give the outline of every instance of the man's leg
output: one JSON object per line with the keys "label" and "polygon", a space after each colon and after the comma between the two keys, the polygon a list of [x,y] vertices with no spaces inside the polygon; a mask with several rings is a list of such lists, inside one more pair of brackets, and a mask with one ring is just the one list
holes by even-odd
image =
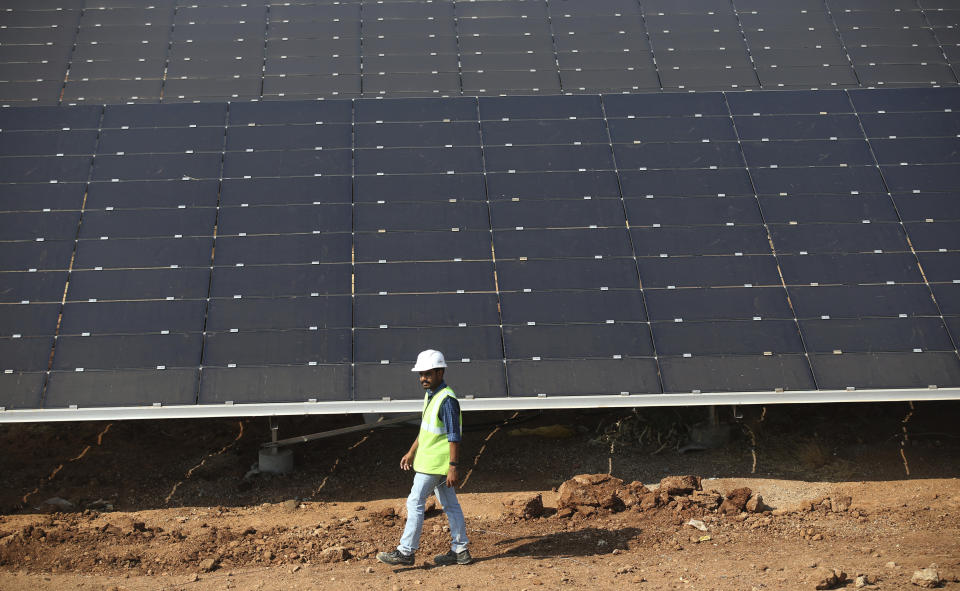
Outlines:
{"label": "man's leg", "polygon": [[410,494],[407,500],[407,518],[403,534],[397,549],[405,555],[411,555],[418,549],[424,518],[425,501],[440,479],[439,476],[416,473],[414,479]]}
{"label": "man's leg", "polygon": [[466,550],[468,545],[468,539],[466,534],[465,521],[464,516],[456,495],[455,488],[447,487],[444,482],[440,482],[436,487],[435,492],[443,507],[448,519],[451,537],[451,548],[454,553],[460,553]]}

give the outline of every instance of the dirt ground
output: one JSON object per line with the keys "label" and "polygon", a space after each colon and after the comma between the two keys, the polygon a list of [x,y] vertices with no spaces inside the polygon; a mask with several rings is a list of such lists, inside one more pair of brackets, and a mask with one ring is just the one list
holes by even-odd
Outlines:
{"label": "dirt ground", "polygon": [[[814,589],[830,568],[846,573],[836,587],[910,590],[914,571],[936,564],[942,589],[960,588],[960,402],[906,404],[786,405],[740,408],[741,419],[724,407],[719,417],[731,427],[731,441],[718,450],[687,450],[706,409],[657,409],[467,414],[462,455],[466,477],[459,493],[476,562],[471,566],[434,567],[432,557],[449,549],[443,512],[430,511],[414,567],[391,567],[375,561],[376,551],[394,549],[403,527],[401,509],[412,477],[397,466],[417,429],[405,425],[295,445],[296,473],[280,476],[253,472],[259,445],[269,439],[266,419],[241,419],[0,425],[0,589],[185,590],[239,589],[505,590],[574,589],[709,590]],[[658,505],[613,511],[556,512],[559,486],[576,474],[609,474],[628,483],[638,480],[652,489],[667,475],[702,476],[702,488],[725,494],[743,486],[762,496],[767,511],[721,514],[677,494]],[[280,437],[291,437],[358,424],[359,416],[280,418]],[[517,493],[542,493],[545,514],[526,520],[510,515],[502,500]],[[701,520],[703,530],[688,525],[691,519]]]}

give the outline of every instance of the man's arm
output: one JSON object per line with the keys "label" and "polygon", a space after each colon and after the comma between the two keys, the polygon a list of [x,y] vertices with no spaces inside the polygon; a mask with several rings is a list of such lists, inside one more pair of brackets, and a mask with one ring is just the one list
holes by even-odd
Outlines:
{"label": "man's arm", "polygon": [[[460,482],[458,466],[450,465],[447,473],[446,486],[451,487],[457,487]],[[459,455],[460,442],[456,441],[449,441],[449,447],[450,463],[458,463]]]}
{"label": "man's arm", "polygon": [[408,452],[401,458],[400,465],[401,469],[406,470],[410,470],[418,447],[418,436],[412,444]]}

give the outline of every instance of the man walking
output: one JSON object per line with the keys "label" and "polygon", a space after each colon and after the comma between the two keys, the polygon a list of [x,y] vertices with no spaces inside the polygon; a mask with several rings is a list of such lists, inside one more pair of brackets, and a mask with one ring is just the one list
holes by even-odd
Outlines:
{"label": "man walking", "polygon": [[464,517],[454,489],[459,485],[458,460],[462,432],[460,407],[453,390],[444,383],[445,360],[441,351],[425,350],[420,353],[412,370],[419,373],[420,382],[425,391],[424,403],[419,433],[409,450],[400,460],[401,470],[415,470],[413,485],[407,500],[407,520],[401,540],[396,550],[389,552],[381,552],[376,556],[379,561],[393,565],[414,565],[414,552],[418,549],[423,525],[425,502],[431,491],[435,493],[448,518],[451,537],[451,550],[434,558],[436,565],[470,564],[473,560],[469,553]]}

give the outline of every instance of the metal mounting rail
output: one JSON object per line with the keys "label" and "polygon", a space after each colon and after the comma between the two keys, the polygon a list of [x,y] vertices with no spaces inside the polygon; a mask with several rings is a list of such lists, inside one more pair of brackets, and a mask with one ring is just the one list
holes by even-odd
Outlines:
{"label": "metal mounting rail", "polygon": [[[519,396],[495,398],[459,398],[462,411],[528,410],[635,407],[781,404],[960,400],[960,387],[941,388],[930,387],[907,389],[865,389],[699,393],[554,396]],[[419,413],[422,409],[422,398],[401,400],[259,403],[239,404],[108,407],[0,410],[0,423],[203,418],[370,413]]]}
{"label": "metal mounting rail", "polygon": [[328,438],[355,432],[364,432],[373,431],[380,428],[405,422],[420,418],[421,414],[408,414],[397,418],[382,420],[375,423],[359,425],[332,430],[308,435],[289,438],[268,442],[260,445],[263,448],[275,448],[322,439]]}

